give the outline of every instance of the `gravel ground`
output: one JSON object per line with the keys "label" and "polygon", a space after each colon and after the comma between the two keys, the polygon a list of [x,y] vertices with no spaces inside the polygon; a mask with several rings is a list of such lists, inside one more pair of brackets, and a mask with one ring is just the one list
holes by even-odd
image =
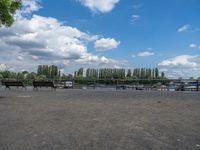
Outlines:
{"label": "gravel ground", "polygon": [[34,92],[30,90],[26,91],[19,89],[15,89],[8,91],[1,89],[0,92],[0,150],[144,150],[200,150],[200,92],[171,92],[125,91],[104,91],[82,90],[63,90],[51,91],[48,89],[44,89]]}

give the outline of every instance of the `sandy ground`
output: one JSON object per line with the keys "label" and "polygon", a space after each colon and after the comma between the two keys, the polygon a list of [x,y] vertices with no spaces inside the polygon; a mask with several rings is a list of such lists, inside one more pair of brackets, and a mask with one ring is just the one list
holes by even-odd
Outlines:
{"label": "sandy ground", "polygon": [[59,90],[55,92],[45,89],[37,91],[39,92],[17,90],[5,91],[1,89],[0,92],[0,150],[144,150],[200,150],[200,92],[162,92],[128,91],[104,91],[82,90]]}

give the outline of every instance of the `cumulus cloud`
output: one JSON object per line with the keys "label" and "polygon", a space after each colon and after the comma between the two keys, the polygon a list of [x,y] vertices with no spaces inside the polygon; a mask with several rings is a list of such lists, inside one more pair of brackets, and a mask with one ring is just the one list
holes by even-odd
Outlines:
{"label": "cumulus cloud", "polygon": [[[32,19],[27,19],[25,18],[17,20],[16,21],[13,26],[9,29],[5,29],[5,28],[0,29],[0,33],[4,29],[14,33],[12,35],[5,37],[7,38],[1,37],[2,41],[3,42],[8,45],[11,45],[15,47],[20,50],[20,52],[26,53],[33,54],[36,56],[39,55],[39,56],[52,54],[52,55],[60,57],[70,57],[70,56],[75,54],[79,55],[83,55],[87,54],[87,49],[85,45],[84,44],[84,40],[86,40],[81,37],[84,37],[86,33],[84,33],[75,28],[68,26],[63,26],[59,21],[54,18],[38,16],[39,15],[33,15]],[[20,26],[26,24],[26,27],[20,29]]]}
{"label": "cumulus cloud", "polygon": [[189,25],[184,25],[177,30],[179,32],[185,32],[189,30],[191,26]]}
{"label": "cumulus cloud", "polygon": [[175,78],[182,77],[186,78],[195,77],[199,77],[200,75],[200,56],[192,55],[181,55],[173,58],[164,60],[158,64],[162,71],[163,70],[165,72],[168,77]]}
{"label": "cumulus cloud", "polygon": [[[13,25],[9,28],[1,27],[0,30],[0,63],[4,63],[14,70],[23,70],[21,69],[33,70],[39,64],[57,64],[64,67],[71,65],[72,66],[77,65],[81,66],[83,64],[93,64],[100,65],[102,64],[113,65],[114,62],[113,59],[102,56],[98,56],[88,51],[87,44],[92,43],[99,39],[99,35],[92,35],[88,33],[83,32],[78,29],[74,27],[64,25],[56,19],[51,17],[45,17],[34,14],[28,17],[20,13],[29,13],[33,11],[37,11],[40,7],[36,5],[37,0],[35,1],[28,1],[26,2],[29,7],[16,15],[16,20]],[[104,45],[104,48],[113,48],[119,44],[111,39],[111,43],[110,47]]]}
{"label": "cumulus cloud", "polygon": [[111,38],[102,38],[100,39],[95,41],[95,49],[98,51],[105,51],[110,50],[116,48],[117,48],[120,43],[120,41],[116,41],[115,39]]}
{"label": "cumulus cloud", "polygon": [[40,2],[41,4],[41,0],[22,0],[22,7],[23,5],[21,12],[21,13],[25,14],[34,12],[39,10],[41,7]]}
{"label": "cumulus cloud", "polygon": [[120,0],[79,0],[83,6],[84,5],[86,7],[88,7],[91,11],[96,13],[97,12],[103,13],[107,13],[111,11],[119,1]]}
{"label": "cumulus cloud", "polygon": [[154,54],[154,53],[149,51],[144,51],[137,54],[137,56],[141,57],[146,57],[155,55]]}

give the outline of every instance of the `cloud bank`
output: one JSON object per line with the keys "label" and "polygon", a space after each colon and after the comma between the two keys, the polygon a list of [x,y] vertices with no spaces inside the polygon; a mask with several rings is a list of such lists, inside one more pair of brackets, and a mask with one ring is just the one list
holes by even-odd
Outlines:
{"label": "cloud bank", "polygon": [[[38,64],[55,64],[64,68],[71,67],[80,66],[86,64],[90,65],[90,64],[98,66],[104,66],[106,65],[111,67],[117,64],[120,65],[125,63],[116,62],[114,59],[108,58],[104,56],[99,56],[96,54],[94,54],[88,50],[88,43],[97,43],[97,47],[99,50],[115,48],[119,44],[113,39],[107,39],[103,47],[98,46],[98,43],[103,40],[101,38],[100,40],[98,35],[93,35],[83,32],[76,28],[68,25],[64,25],[59,21],[56,18],[39,16],[34,14],[28,17],[23,14],[29,14],[40,9],[41,7],[38,3],[39,1],[24,0],[23,3],[24,7],[16,16],[16,20],[12,27],[8,28],[4,27],[0,28],[0,63],[2,69],[10,68],[12,70],[24,70],[22,69],[32,70],[37,67]],[[4,67],[6,63],[6,67]]]}
{"label": "cloud bank", "polygon": [[161,70],[165,72],[168,77],[173,78],[183,77],[185,78],[196,77],[194,78],[200,77],[200,56],[196,55],[180,55],[173,58],[164,60],[163,61],[159,63],[159,68],[160,66]]}

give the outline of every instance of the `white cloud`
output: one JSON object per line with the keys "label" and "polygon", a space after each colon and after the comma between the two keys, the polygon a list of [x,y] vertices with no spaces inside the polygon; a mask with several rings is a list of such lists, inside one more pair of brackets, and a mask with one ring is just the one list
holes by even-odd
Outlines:
{"label": "white cloud", "polygon": [[[31,55],[39,56],[44,57],[47,55],[51,55],[59,57],[67,58],[71,57],[76,56],[76,55],[81,57],[81,55],[87,54],[87,49],[85,45],[84,44],[84,37],[86,33],[84,33],[75,28],[68,26],[64,26],[54,18],[38,16],[39,15],[33,15],[33,16],[30,20],[25,18],[17,20],[11,28],[7,29],[4,28],[0,29],[0,33],[3,30],[8,30],[13,33],[12,35],[8,35],[6,38],[2,37],[1,38],[5,44],[14,46],[15,47],[21,51],[19,52],[28,53]],[[26,24],[26,27],[20,29],[20,26]]]}
{"label": "white cloud", "polygon": [[187,24],[188,25],[184,25],[177,30],[177,32],[186,32],[195,33],[200,31],[200,28],[199,27],[195,27],[191,25]]}
{"label": "white cloud", "polygon": [[186,68],[189,67],[196,67],[197,65],[198,64],[194,61],[197,56],[183,55],[182,55],[175,57],[175,58],[162,61],[159,65],[164,66],[172,66],[170,67],[177,66],[182,66]]}
{"label": "white cloud", "polygon": [[140,15],[132,15],[132,17],[131,21],[133,24],[137,23],[140,19]]}
{"label": "white cloud", "polygon": [[35,60],[39,60],[39,57],[37,56],[32,55],[31,58]]}
{"label": "white cloud", "polygon": [[141,57],[146,57],[155,55],[154,54],[154,53],[149,51],[144,51],[137,54],[137,56]]}
{"label": "white cloud", "polygon": [[22,56],[18,56],[17,59],[17,60],[22,61],[23,59],[23,57]]}
{"label": "white cloud", "polygon": [[88,7],[91,11],[97,13],[95,12],[107,13],[111,11],[119,1],[120,0],[79,0],[84,6]]}
{"label": "white cloud", "polygon": [[168,77],[173,78],[184,77],[182,78],[199,77],[200,75],[200,56],[186,55],[179,55],[181,56],[177,56],[174,58],[163,60],[163,61],[159,63],[159,67],[165,72]]}
{"label": "white cloud", "polygon": [[7,69],[7,66],[4,64],[0,64],[0,71],[3,71]]}
{"label": "white cloud", "polygon": [[178,32],[185,32],[189,30],[191,26],[189,25],[184,25],[178,29]]}
{"label": "white cloud", "polygon": [[[110,68],[110,67],[112,68],[116,66],[122,67],[126,67],[127,65],[127,61],[123,60],[117,60],[105,57],[106,56],[100,56],[102,57],[98,56],[89,55],[87,56],[86,57],[82,59],[78,59],[74,61],[75,64],[79,66],[84,66],[85,64],[88,69],[88,66],[92,66],[96,68],[103,67]],[[58,66],[71,66],[72,64],[73,63],[68,60],[59,60],[54,62],[56,63],[54,64],[58,64]]]}
{"label": "white cloud", "polygon": [[24,14],[25,12],[25,14],[30,13],[37,11],[41,8],[40,2],[42,1],[40,0],[22,0],[22,4],[23,6],[21,12],[22,13]]}
{"label": "white cloud", "polygon": [[[88,43],[92,43],[99,39],[99,35],[91,35],[88,33],[83,32],[76,28],[70,26],[64,25],[56,19],[51,17],[45,17],[37,15],[32,15],[27,18],[25,14],[21,15],[21,13],[25,13],[24,9],[22,12],[19,12],[16,16],[16,20],[13,25],[9,28],[1,27],[0,30],[0,62],[10,66],[9,69],[16,71],[24,69],[34,71],[38,64],[56,64],[63,67],[63,68],[67,68],[68,66],[73,67],[77,65],[80,66],[84,64],[98,65],[105,64],[113,66],[114,64],[114,60],[103,56],[98,56],[89,52],[87,47]],[[119,43],[111,39],[111,45],[104,46],[104,48],[113,48],[117,47]],[[38,10],[35,7],[31,6],[27,13]],[[34,2],[36,1],[29,1],[30,5],[35,5]],[[119,61],[118,65],[119,64],[123,65],[124,63]]]}
{"label": "white cloud", "polygon": [[199,47],[197,44],[190,44],[189,47],[195,49],[200,49],[200,45]]}
{"label": "white cloud", "polygon": [[192,48],[196,48],[199,47],[195,44],[190,44],[189,47]]}
{"label": "white cloud", "polygon": [[120,43],[120,41],[116,41],[115,39],[111,38],[102,38],[100,39],[95,41],[95,49],[98,51],[105,51],[110,50],[116,48],[117,48]]}

